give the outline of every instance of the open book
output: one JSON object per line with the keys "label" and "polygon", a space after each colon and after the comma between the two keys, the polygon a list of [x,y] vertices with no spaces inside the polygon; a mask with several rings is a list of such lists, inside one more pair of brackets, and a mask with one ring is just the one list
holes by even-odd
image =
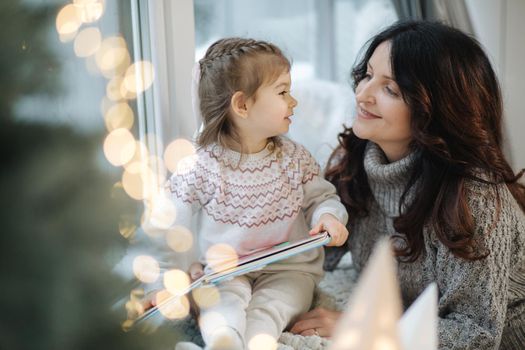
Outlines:
{"label": "open book", "polygon": [[148,310],[134,321],[135,325],[140,322],[150,318],[158,313],[160,309],[167,307],[172,303],[177,302],[180,297],[188,293],[194,289],[207,284],[216,284],[243,274],[260,269],[269,264],[327,244],[332,239],[327,232],[323,232],[316,235],[311,236],[295,241],[285,242],[275,246],[255,252],[255,253],[241,257],[234,262],[224,262],[218,270],[204,275],[192,283],[185,289],[171,296],[156,306]]}

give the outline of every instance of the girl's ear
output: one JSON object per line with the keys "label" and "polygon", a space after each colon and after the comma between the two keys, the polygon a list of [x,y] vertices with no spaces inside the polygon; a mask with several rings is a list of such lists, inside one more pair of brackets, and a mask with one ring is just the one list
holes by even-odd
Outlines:
{"label": "girl's ear", "polygon": [[236,91],[231,98],[231,108],[234,114],[244,119],[248,118],[248,111],[246,98],[245,94],[241,91]]}

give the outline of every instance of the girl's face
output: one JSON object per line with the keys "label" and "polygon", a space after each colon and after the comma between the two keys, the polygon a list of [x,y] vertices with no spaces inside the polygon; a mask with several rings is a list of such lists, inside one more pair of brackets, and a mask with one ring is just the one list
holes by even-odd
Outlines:
{"label": "girl's face", "polygon": [[255,97],[251,98],[247,101],[248,113],[248,122],[244,126],[245,129],[242,133],[254,140],[267,140],[268,138],[287,133],[291,122],[290,118],[293,114],[293,108],[297,105],[297,101],[290,95],[291,82],[290,73],[286,72],[280,75],[275,82],[261,86],[257,91]]}
{"label": "girl's face", "polygon": [[397,83],[393,79],[390,63],[390,42],[382,42],[375,50],[368,63],[367,75],[359,83],[356,88],[357,115],[352,127],[353,131],[359,138],[369,140],[379,145],[391,162],[401,159],[408,153],[408,147],[412,137],[410,126],[411,117],[409,108],[403,99]]}

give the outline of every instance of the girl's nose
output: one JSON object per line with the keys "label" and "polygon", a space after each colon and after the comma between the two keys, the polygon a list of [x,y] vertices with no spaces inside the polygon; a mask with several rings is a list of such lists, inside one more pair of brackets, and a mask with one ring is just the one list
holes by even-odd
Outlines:
{"label": "girl's nose", "polygon": [[290,100],[290,104],[291,108],[295,108],[296,107],[298,103],[296,99],[290,94],[289,96],[291,101]]}

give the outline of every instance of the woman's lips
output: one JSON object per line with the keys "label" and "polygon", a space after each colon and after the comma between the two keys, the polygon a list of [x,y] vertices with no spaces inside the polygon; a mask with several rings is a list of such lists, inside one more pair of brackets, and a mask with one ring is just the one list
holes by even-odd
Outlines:
{"label": "woman's lips", "polygon": [[374,114],[369,112],[362,108],[359,108],[358,111],[358,115],[360,118],[367,119],[379,119],[382,118]]}

